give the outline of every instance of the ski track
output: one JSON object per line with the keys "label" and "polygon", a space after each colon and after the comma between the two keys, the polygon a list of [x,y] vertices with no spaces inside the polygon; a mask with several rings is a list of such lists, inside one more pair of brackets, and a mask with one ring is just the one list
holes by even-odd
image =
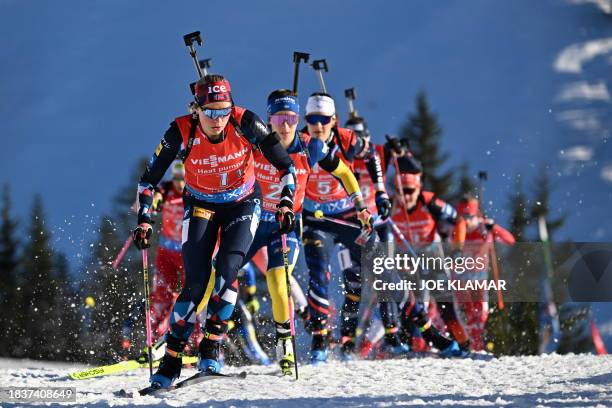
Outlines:
{"label": "ski track", "polygon": [[[496,406],[555,407],[612,406],[612,356],[578,355],[515,356],[488,360],[469,359],[440,359],[433,357],[398,360],[341,362],[333,361],[321,367],[300,366],[300,381],[276,375],[276,366],[226,367],[224,373],[247,371],[247,379],[214,380],[158,396],[137,397],[130,399],[113,396],[113,392],[123,389],[136,390],[147,385],[148,369],[116,375],[76,381],[64,378],[69,373],[83,368],[82,366],[31,361],[0,360],[0,385],[5,386],[34,386],[41,387],[74,386],[77,390],[77,402],[37,404],[51,406],[65,405],[95,407],[112,406],[205,407],[352,407],[431,406],[471,406],[483,407]],[[196,372],[192,369],[184,369],[181,379]],[[0,407],[13,406],[31,406],[26,404],[12,405],[0,403]]]}

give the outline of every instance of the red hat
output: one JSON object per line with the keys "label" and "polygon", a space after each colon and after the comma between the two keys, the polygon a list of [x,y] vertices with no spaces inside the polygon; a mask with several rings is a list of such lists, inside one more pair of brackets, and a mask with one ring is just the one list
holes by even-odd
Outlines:
{"label": "red hat", "polygon": [[457,206],[457,212],[461,215],[468,215],[477,216],[479,212],[479,205],[478,200],[474,198],[471,198],[467,200],[461,200]]}
{"label": "red hat", "polygon": [[232,102],[231,87],[227,80],[223,80],[221,81],[217,81],[210,83],[197,85],[195,89],[195,98],[200,106],[216,102]]}
{"label": "red hat", "polygon": [[401,184],[403,188],[414,188],[416,188],[414,189],[421,187],[421,173],[402,173],[400,174]]}

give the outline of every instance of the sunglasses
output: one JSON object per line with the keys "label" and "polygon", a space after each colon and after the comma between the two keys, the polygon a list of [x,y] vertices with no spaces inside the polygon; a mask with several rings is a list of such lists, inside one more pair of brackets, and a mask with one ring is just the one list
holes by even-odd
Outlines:
{"label": "sunglasses", "polygon": [[208,109],[204,108],[203,111],[204,115],[211,119],[216,119],[227,116],[231,113],[232,109],[231,106],[230,108],[220,109]]}
{"label": "sunglasses", "polygon": [[299,116],[297,115],[277,114],[275,114],[270,116],[270,121],[272,125],[276,126],[280,126],[284,124],[286,122],[289,126],[293,126],[297,124],[299,121]]}
{"label": "sunglasses", "polygon": [[467,220],[475,218],[475,215],[467,214],[465,214],[461,216],[463,217],[463,218]]}
{"label": "sunglasses", "polygon": [[411,195],[417,190],[414,188],[403,188],[403,193],[406,195]]}
{"label": "sunglasses", "polygon": [[333,117],[329,116],[313,114],[314,115],[309,115],[305,116],[305,119],[307,123],[311,125],[315,125],[319,123],[324,126],[330,123],[332,118]]}

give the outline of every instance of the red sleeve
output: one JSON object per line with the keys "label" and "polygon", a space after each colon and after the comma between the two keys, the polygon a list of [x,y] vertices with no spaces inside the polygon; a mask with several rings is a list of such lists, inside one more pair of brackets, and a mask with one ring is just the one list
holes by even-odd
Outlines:
{"label": "red sleeve", "polygon": [[499,225],[495,224],[493,227],[493,231],[494,237],[496,241],[501,242],[507,245],[514,245],[516,241],[514,236],[507,230]]}

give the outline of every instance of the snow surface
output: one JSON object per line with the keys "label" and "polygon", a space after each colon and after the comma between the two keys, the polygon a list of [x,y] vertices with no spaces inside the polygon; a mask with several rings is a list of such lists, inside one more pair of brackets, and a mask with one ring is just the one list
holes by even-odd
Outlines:
{"label": "snow surface", "polygon": [[[136,405],[140,406],[273,407],[338,407],[443,406],[521,406],[536,407],[612,406],[612,357],[588,355],[545,355],[492,359],[458,359],[446,360],[433,357],[404,360],[360,361],[348,363],[332,362],[323,367],[302,366],[300,381],[277,376],[275,367],[252,366],[240,368],[228,367],[225,372],[248,371],[246,380],[215,380],[172,392],[160,397],[138,397],[130,399],[114,396],[112,392],[124,388],[134,390],[145,385],[148,370],[144,370],[86,380],[75,381],[64,378],[66,374],[81,367],[29,361],[0,360],[0,384],[16,386],[75,386],[77,390],[77,405],[91,407]],[[195,373],[194,369],[186,369],[183,376]]]}

